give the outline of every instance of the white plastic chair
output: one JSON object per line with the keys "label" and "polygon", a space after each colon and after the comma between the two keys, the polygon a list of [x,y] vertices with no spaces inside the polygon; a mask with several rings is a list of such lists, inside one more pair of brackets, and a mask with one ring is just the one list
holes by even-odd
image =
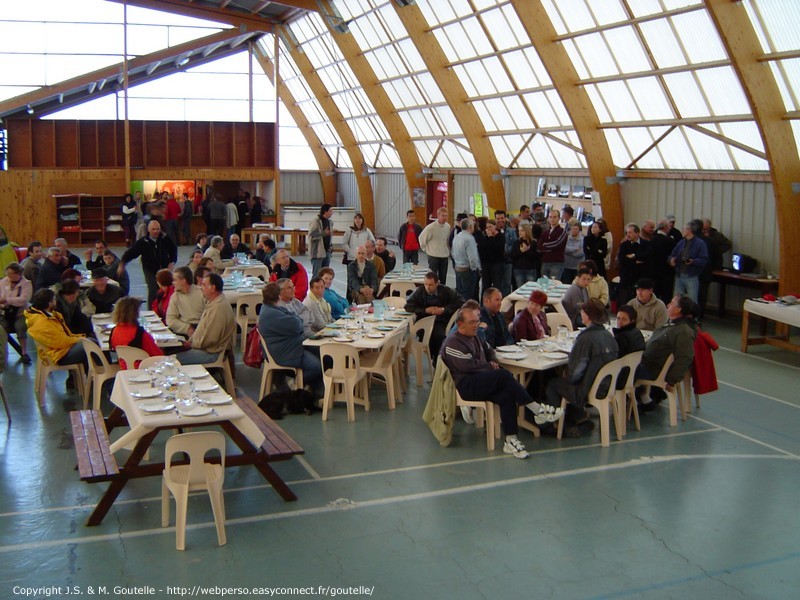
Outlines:
{"label": "white plastic chair", "polygon": [[240,329],[240,343],[242,355],[245,351],[246,341],[249,326],[257,324],[258,318],[258,307],[262,304],[263,298],[261,293],[254,293],[239,294],[237,301],[235,312],[235,319],[236,323]]}
{"label": "white plastic chair", "polygon": [[124,362],[126,366],[125,369],[131,369],[142,368],[136,365],[137,362],[150,358],[147,352],[139,348],[128,346],[118,346],[113,350],[117,354],[118,360]]}
{"label": "white plastic chair", "polygon": [[544,313],[552,336],[556,334],[559,326],[566,326],[570,332],[574,331],[573,324],[567,314],[559,312]]}
{"label": "white plastic chair", "polygon": [[[336,400],[345,401],[347,405],[347,422],[355,421],[355,404],[363,405],[368,412],[370,406],[368,391],[363,383],[365,379],[365,373],[361,370],[358,349],[346,344],[332,342],[320,345],[320,356],[323,367],[323,378],[325,389],[323,404],[322,421],[327,420],[329,411]],[[362,396],[356,396],[356,389],[357,385]],[[326,369],[326,362],[331,361],[331,365]]]}
{"label": "white plastic chair", "polygon": [[383,300],[387,306],[392,306],[396,309],[403,310],[407,301],[405,297],[395,296],[386,296]]}
{"label": "white plastic chair", "polygon": [[49,376],[52,372],[61,371],[68,371],[74,374],[76,388],[81,397],[85,397],[85,374],[82,364],[60,365],[53,363],[43,355],[43,347],[36,341],[37,354],[37,358],[35,380],[35,394],[40,406],[44,406],[44,400],[46,383]]}
{"label": "white plastic chair", "polygon": [[88,377],[85,389],[83,406],[85,410],[89,404],[90,390],[92,393],[92,408],[99,411],[101,406],[103,384],[108,380],[114,380],[120,369],[119,365],[109,363],[101,349],[94,341],[85,338],[81,340],[87,358],[88,368]]}
{"label": "white plastic chair", "polygon": [[369,376],[378,376],[384,381],[387,391],[388,406],[390,410],[394,410],[396,406],[396,401],[402,402],[402,395],[400,389],[400,382],[395,378],[396,372],[395,366],[400,354],[400,346],[403,340],[402,329],[390,334],[379,352],[375,352],[363,355],[359,358],[361,370]]}
{"label": "white plastic chair", "polygon": [[485,422],[487,446],[487,451],[493,451],[495,448],[495,440],[500,438],[500,425],[499,406],[490,401],[474,400],[464,400],[456,389],[456,406],[460,407],[477,408],[479,413],[475,424],[479,427]]}
{"label": "white plastic chair", "polygon": [[515,317],[520,311],[527,310],[529,300],[521,299],[514,302],[514,308],[513,312]]}
{"label": "white plastic chair", "polygon": [[[149,356],[141,361],[138,368],[141,369],[149,368],[155,365],[157,365],[165,361],[168,358],[165,356]],[[181,366],[181,364],[177,357],[173,356],[171,357],[174,362],[176,366]]]}
{"label": "white plastic chair", "polygon": [[303,376],[302,369],[298,368],[280,365],[273,359],[267,348],[266,342],[259,332],[259,337],[264,357],[264,361],[262,364],[262,371],[260,388],[258,396],[259,400],[272,391],[272,380],[274,371],[291,371],[294,375],[296,389],[303,389]]}
{"label": "white plastic chair", "polygon": [[259,266],[254,266],[248,267],[243,270],[243,277],[255,277],[261,279],[262,281],[266,281],[265,277],[269,278],[269,271],[265,264],[263,267]]}
{"label": "white plastic chair", "polygon": [[[174,496],[176,505],[176,549],[185,550],[186,515],[189,491],[207,490],[211,503],[219,545],[226,545],[224,500],[222,490],[224,479],[225,451],[225,439],[222,433],[214,431],[203,431],[174,435],[167,440],[165,451],[165,465],[162,482],[162,527],[168,527],[170,514],[169,492]],[[171,465],[172,457],[178,453],[189,454],[189,465]],[[219,451],[221,464],[205,463],[205,457],[208,451]]]}
{"label": "white plastic chair", "polygon": [[[674,361],[674,355],[670,354],[660,372],[658,376],[654,379],[639,379],[635,381],[635,387],[644,386],[655,386],[663,389],[667,396],[669,404],[669,412],[670,426],[677,427],[677,411],[678,399],[677,389],[682,382],[678,383],[675,389],[671,391],[667,391],[665,378],[668,371]],[[682,420],[686,421],[686,409],[683,402],[689,403],[689,398],[681,394],[680,405]]]}
{"label": "white plastic chair", "polygon": [[[611,406],[618,440],[622,440],[622,426],[620,422],[622,418],[622,413],[617,405],[616,382],[617,376],[621,367],[619,358],[606,364],[599,370],[589,391],[587,404],[596,407],[599,413],[601,441],[601,446],[606,447],[610,446],[610,439],[609,406]],[[603,380],[609,380],[606,396],[602,397],[598,396],[599,387]],[[565,416],[562,416],[558,425],[557,438],[561,440]],[[562,398],[561,408],[566,415],[567,400]]]}
{"label": "white plastic chair", "polygon": [[405,300],[417,287],[415,283],[408,281],[384,281],[389,288],[388,296],[397,296]]}
{"label": "white plastic chair", "polygon": [[201,365],[208,370],[215,368],[222,369],[225,383],[226,390],[230,396],[236,398],[236,393],[235,386],[228,356],[228,351],[223,351],[218,354],[217,360]]}
{"label": "white plastic chair", "polygon": [[[417,387],[422,387],[423,379],[423,354],[427,359],[430,373],[433,374],[432,358],[430,354],[429,343],[436,317],[432,315],[418,320],[411,327],[406,345],[403,350],[405,361],[405,367],[406,377],[408,377],[410,369],[410,358],[413,353],[416,365],[416,375]],[[420,341],[417,335],[419,331],[424,332]]]}
{"label": "white plastic chair", "polygon": [[[623,411],[624,418],[621,418],[622,432],[624,436],[626,433],[627,421],[632,411],[635,425],[637,431],[641,430],[638,409],[636,404],[635,387],[634,383],[635,379],[635,371],[641,361],[643,351],[635,351],[617,360],[620,362],[620,371],[617,382],[617,404]],[[623,375],[623,370],[627,367],[628,369],[627,373]]]}
{"label": "white plastic chair", "polygon": [[445,335],[449,335],[450,332],[455,324],[459,314],[460,310],[460,309],[455,311],[449,320],[447,325],[445,329]]}

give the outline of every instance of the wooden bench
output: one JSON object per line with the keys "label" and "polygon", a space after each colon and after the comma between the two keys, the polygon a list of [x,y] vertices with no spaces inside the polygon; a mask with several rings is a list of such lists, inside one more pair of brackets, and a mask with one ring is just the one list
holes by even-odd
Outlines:
{"label": "wooden bench", "polygon": [[81,479],[91,483],[112,480],[120,471],[110,449],[110,445],[102,414],[95,410],[70,411],[73,439],[78,462],[77,467]]}
{"label": "wooden bench", "polygon": [[234,401],[252,421],[265,436],[265,440],[261,446],[261,450],[265,453],[270,461],[279,461],[291,459],[293,456],[305,454],[303,448],[274,421],[267,414],[262,411],[254,401],[240,390],[237,390],[238,394]]}

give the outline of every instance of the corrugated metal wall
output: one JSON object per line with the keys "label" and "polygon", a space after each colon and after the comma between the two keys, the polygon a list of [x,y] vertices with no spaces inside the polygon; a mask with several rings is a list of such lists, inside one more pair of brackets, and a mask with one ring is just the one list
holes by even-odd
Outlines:
{"label": "corrugated metal wall", "polygon": [[[401,173],[382,173],[371,176],[375,206],[375,235],[390,237],[396,237],[399,228],[406,220],[405,215],[410,206],[409,199],[410,195],[405,176]],[[361,205],[356,179],[354,173],[338,173],[338,182],[340,197],[339,205],[360,209]]]}
{"label": "corrugated metal wall", "polygon": [[281,204],[313,204],[320,205],[324,200],[324,196],[319,172],[309,172],[281,171],[280,188]]}

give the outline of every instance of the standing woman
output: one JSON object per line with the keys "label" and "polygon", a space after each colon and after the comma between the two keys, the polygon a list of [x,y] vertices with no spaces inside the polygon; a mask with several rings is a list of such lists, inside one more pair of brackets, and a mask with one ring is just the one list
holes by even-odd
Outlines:
{"label": "standing woman", "polygon": [[607,241],[607,253],[604,262],[606,271],[610,270],[611,258],[613,251],[613,236],[609,230],[607,223],[604,218],[600,217],[595,222],[599,224],[601,232],[601,236]]}
{"label": "standing woman", "polygon": [[606,266],[605,264],[606,258],[609,254],[608,249],[608,240],[602,235],[602,228],[599,222],[595,221],[591,226],[589,232],[584,238],[583,244],[584,248],[585,259],[594,261],[597,267],[597,274],[604,278],[606,274]]}
{"label": "standing woman", "polygon": [[583,239],[582,230],[580,222],[573,217],[569,222],[569,229],[567,237],[567,241],[564,252],[564,267],[560,276],[561,281],[570,284],[577,275],[578,265],[584,260]]}
{"label": "standing woman", "polygon": [[343,238],[343,247],[345,254],[343,258],[343,264],[348,264],[356,259],[356,251],[359,246],[363,245],[365,241],[370,240],[375,241],[375,238],[370,229],[365,226],[364,221],[364,216],[360,213],[356,213],[354,217],[354,223],[345,234]]}
{"label": "standing woman", "polygon": [[537,277],[537,272],[536,267],[538,256],[538,251],[532,235],[532,229],[529,223],[522,223],[518,225],[518,239],[513,243],[511,254],[513,275],[515,282],[514,287],[519,287],[530,281],[535,281]]}
{"label": "standing woman", "polygon": [[130,247],[133,242],[136,238],[136,225],[138,218],[138,207],[131,194],[127,193],[124,197],[123,202],[121,206],[122,214],[123,227],[125,238],[126,247]]}

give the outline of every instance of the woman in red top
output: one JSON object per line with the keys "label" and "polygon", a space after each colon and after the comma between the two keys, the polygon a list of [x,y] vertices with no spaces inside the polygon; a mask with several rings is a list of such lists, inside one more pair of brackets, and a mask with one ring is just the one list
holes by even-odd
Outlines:
{"label": "woman in red top", "polygon": [[[118,346],[130,346],[142,349],[150,356],[164,356],[163,350],[157,346],[152,336],[138,324],[140,299],[127,296],[122,298],[116,303],[113,314],[113,319],[116,325],[112,330],[109,340],[109,347],[112,351]],[[128,368],[123,360],[119,360],[120,367],[124,370]],[[133,368],[139,368],[137,363]]]}
{"label": "woman in red top", "polygon": [[175,290],[173,283],[173,276],[171,271],[167,269],[161,269],[156,274],[156,280],[159,288],[151,306],[151,308],[160,318],[166,325],[166,315],[169,302]]}

